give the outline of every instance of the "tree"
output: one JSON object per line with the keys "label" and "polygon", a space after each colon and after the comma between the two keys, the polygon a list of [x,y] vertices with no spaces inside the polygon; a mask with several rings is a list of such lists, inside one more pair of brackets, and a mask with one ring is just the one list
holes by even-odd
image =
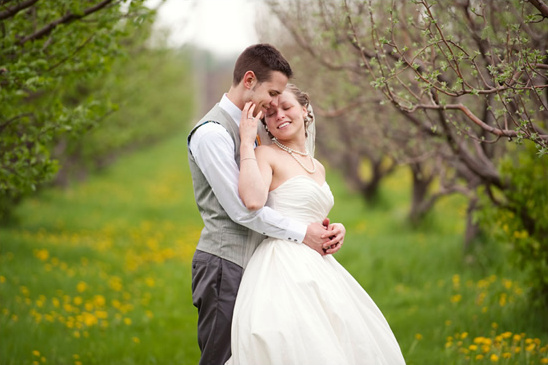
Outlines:
{"label": "tree", "polygon": [[[429,201],[444,193],[460,192],[469,197],[469,224],[474,225],[473,215],[478,206],[478,196],[518,212],[529,236],[539,235],[540,216],[516,193],[516,182],[500,172],[500,159],[517,153],[514,143],[520,145],[527,139],[535,146],[538,159],[546,159],[548,152],[548,8],[542,1],[436,0],[393,1],[388,5],[384,2],[371,0],[311,1],[300,0],[286,1],[268,0],[270,8],[292,36],[301,51],[305,51],[315,62],[330,70],[338,70],[340,77],[363,88],[362,104],[379,94],[400,118],[382,122],[386,125],[389,149],[382,150],[411,167],[415,177],[414,189],[418,210],[430,207]],[[437,192],[424,193],[434,176],[442,188]],[[347,99],[341,110],[352,108],[353,99]],[[370,92],[371,87],[378,91],[376,95]],[[364,144],[368,142],[364,133]]]}
{"label": "tree", "polygon": [[[346,1],[269,1],[269,5],[280,21],[289,31],[301,49],[307,52],[316,62],[331,70],[336,70],[350,82],[361,85],[370,84],[404,117],[402,123],[390,123],[391,136],[407,133],[409,143],[391,143],[392,154],[409,157],[410,144],[418,142],[413,137],[418,137],[423,148],[410,159],[415,160],[429,150],[443,156],[448,165],[458,166],[460,187],[446,187],[446,191],[469,191],[479,183],[504,189],[505,183],[497,172],[496,161],[507,150],[504,139],[520,142],[525,138],[534,141],[541,156],[547,153],[548,136],[546,132],[548,83],[546,58],[548,22],[543,21],[543,9],[526,2],[464,1],[429,1],[393,2],[385,10],[383,2]],[[452,169],[443,169],[450,174],[456,174]],[[459,182],[450,177],[443,181]]]}
{"label": "tree", "polygon": [[92,89],[87,86],[110,72],[112,61],[124,55],[125,48],[135,40],[135,32],[144,40],[142,29],[146,33],[151,23],[154,12],[144,6],[144,0],[121,1],[117,0],[84,1],[74,0],[51,1],[43,0],[0,0],[0,29],[1,35],[0,70],[0,220],[7,212],[7,206],[35,189],[41,184],[52,179],[59,167],[57,162],[52,156],[52,150],[59,138],[77,138],[97,125],[106,116],[116,108],[102,90]]}

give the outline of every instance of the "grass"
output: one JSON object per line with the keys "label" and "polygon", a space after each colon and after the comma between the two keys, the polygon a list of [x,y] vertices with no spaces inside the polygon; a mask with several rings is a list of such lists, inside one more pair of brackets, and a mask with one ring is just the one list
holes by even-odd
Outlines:
{"label": "grass", "polygon": [[[19,208],[20,224],[0,229],[0,364],[197,364],[199,356],[196,337],[196,311],[192,304],[190,289],[190,262],[202,225],[194,200],[186,159],[185,136],[179,135],[161,144],[121,159],[112,167],[86,181],[63,190],[52,189],[24,202]],[[328,178],[337,202],[330,215],[332,221],[343,222],[347,228],[346,245],[336,257],[359,281],[383,311],[396,335],[408,364],[547,364],[547,311],[530,307],[527,300],[527,284],[522,274],[504,265],[505,252],[502,245],[486,242],[480,246],[474,259],[463,256],[464,203],[458,196],[442,200],[422,226],[414,229],[407,224],[409,178],[404,171],[399,171],[382,185],[380,204],[370,208],[355,194],[347,190],[341,177],[332,171]]]}

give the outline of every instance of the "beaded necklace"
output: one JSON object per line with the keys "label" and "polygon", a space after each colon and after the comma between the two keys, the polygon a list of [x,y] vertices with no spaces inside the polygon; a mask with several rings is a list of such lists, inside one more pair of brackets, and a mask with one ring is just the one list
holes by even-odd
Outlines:
{"label": "beaded necklace", "polygon": [[[309,155],[308,149],[305,153],[293,149],[280,143],[276,138],[272,138],[273,142],[281,149],[289,153],[301,166],[306,171],[311,174],[315,173],[316,171],[316,166],[313,157]],[[312,169],[308,169],[294,154],[298,154],[302,156],[310,156],[312,164]]]}

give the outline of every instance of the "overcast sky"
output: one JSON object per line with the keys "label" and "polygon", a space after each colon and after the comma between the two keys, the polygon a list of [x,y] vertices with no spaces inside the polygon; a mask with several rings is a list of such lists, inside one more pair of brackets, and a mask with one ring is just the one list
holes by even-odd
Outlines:
{"label": "overcast sky", "polygon": [[[157,26],[166,27],[170,29],[169,45],[178,46],[190,42],[212,51],[221,56],[226,56],[239,53],[249,45],[258,42],[255,30],[255,7],[260,0],[167,0],[161,7],[157,19]],[[160,0],[148,0],[149,6],[155,6]]]}

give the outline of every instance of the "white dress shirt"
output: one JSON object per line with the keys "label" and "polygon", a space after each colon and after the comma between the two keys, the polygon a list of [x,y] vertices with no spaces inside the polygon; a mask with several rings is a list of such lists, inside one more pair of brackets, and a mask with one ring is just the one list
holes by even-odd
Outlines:
{"label": "white dress shirt", "polygon": [[[216,123],[207,123],[196,130],[191,139],[189,146],[196,163],[206,178],[219,202],[233,221],[250,229],[268,236],[298,242],[302,242],[306,234],[307,226],[302,223],[286,218],[276,211],[266,206],[259,210],[255,211],[248,210],[241,201],[238,191],[239,168],[234,159],[234,142],[224,127]],[[236,105],[231,102],[225,93],[220,101],[219,106],[226,111],[239,126],[242,112]]]}

